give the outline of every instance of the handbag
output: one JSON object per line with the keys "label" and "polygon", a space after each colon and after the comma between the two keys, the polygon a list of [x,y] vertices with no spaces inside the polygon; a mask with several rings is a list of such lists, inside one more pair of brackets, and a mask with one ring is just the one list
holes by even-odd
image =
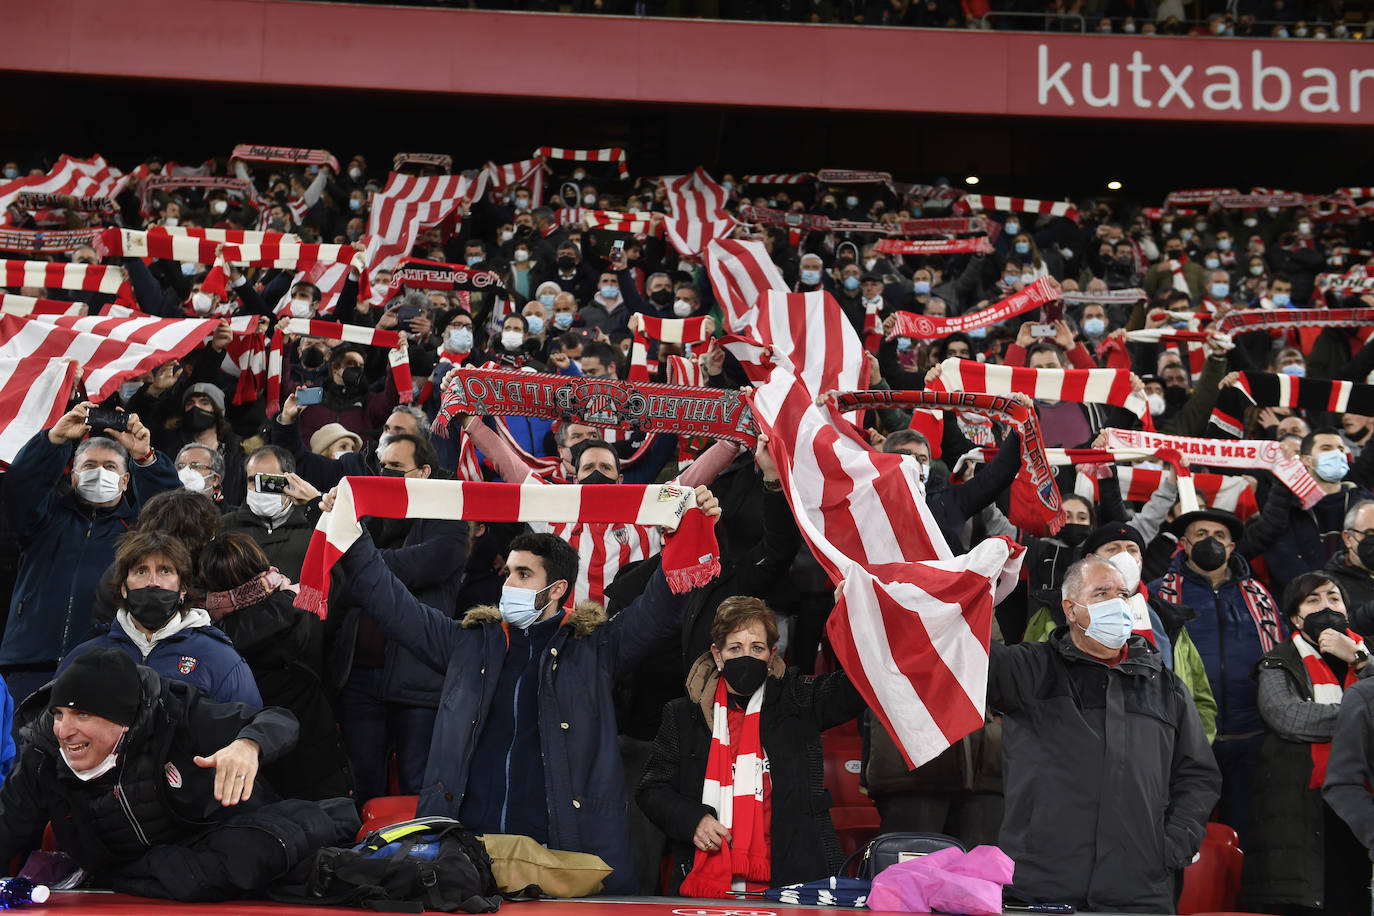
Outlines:
{"label": "handbag", "polygon": [[849,875],[851,866],[857,857],[856,877],[870,881],[889,866],[947,848],[956,848],[962,852],[967,852],[966,848],[957,838],[943,834],[927,832],[892,832],[879,835],[849,857],[840,870],[841,875]]}

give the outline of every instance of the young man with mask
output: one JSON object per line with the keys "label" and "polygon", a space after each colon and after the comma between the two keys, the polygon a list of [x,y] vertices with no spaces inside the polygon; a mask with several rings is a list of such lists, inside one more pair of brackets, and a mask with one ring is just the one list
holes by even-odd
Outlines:
{"label": "young man with mask", "polygon": [[1353,505],[1344,517],[1341,535],[1342,546],[1326,564],[1325,570],[1345,589],[1351,628],[1367,638],[1374,638],[1374,501],[1364,500]]}
{"label": "young man with mask", "polygon": [[17,703],[50,679],[61,657],[90,635],[92,600],[101,577],[115,555],[116,540],[135,522],[144,501],[159,492],[181,486],[170,458],[152,449],[149,432],[134,414],[128,414],[128,431],[92,430],[86,419],[94,404],[84,401],[62,416],[52,428],[38,432],[19,450],[5,476],[5,511],[19,545],[19,566],[0,654],[0,669]]}
{"label": "young man with mask", "polygon": [[360,346],[343,344],[332,349],[328,362],[322,403],[304,407],[299,418],[302,439],[308,440],[319,427],[334,421],[370,441],[374,431],[381,427],[385,419],[399,401],[392,374],[387,371],[385,387],[382,391],[371,391],[365,369],[366,357]]}
{"label": "young man with mask", "polygon": [[[320,491],[296,474],[296,463],[292,453],[277,445],[266,445],[256,450],[247,458],[246,469],[248,485],[244,506],[223,517],[223,532],[239,531],[253,538],[278,570],[293,581],[298,581],[307,548],[319,516]],[[284,491],[273,490],[271,481],[261,481],[259,475],[270,475],[287,478],[288,486]]]}
{"label": "young man with mask", "polygon": [[[625,780],[618,747],[612,688],[615,681],[679,635],[682,614],[690,596],[671,593],[661,570],[654,573],[640,597],[609,621],[594,603],[569,608],[569,593],[580,572],[577,551],[552,534],[524,534],[511,541],[500,607],[474,608],[456,621],[416,600],[391,572],[365,532],[338,561],[343,585],[389,637],[410,648],[420,660],[446,679],[417,814],[456,816],[474,831],[524,834],[552,848],[597,854],[615,870],[604,881],[608,893],[635,893],[638,886],[630,837]],[[709,517],[719,517],[719,505],[705,488],[697,488],[698,503]]]}
{"label": "young man with mask", "polygon": [[1199,849],[1222,782],[1189,693],[1144,638],[1135,635],[1124,576],[1113,563],[1091,555],[1070,567],[1063,581],[1061,605],[1066,625],[1055,630],[1046,641],[990,645],[987,705],[1003,714],[1006,807],[999,844],[1016,862],[1015,881],[1006,894],[1029,902],[1067,904],[1082,910],[1175,913],[1176,876]]}
{"label": "young man with mask", "polygon": [[1180,514],[1171,527],[1182,548],[1173,558],[1165,575],[1149,584],[1150,594],[1192,608],[1196,616],[1187,625],[1189,635],[1202,658],[1218,709],[1217,736],[1212,746],[1223,778],[1219,819],[1238,831],[1243,847],[1249,823],[1257,757],[1264,738],[1264,725],[1258,711],[1255,682],[1251,675],[1260,657],[1285,638],[1284,627],[1269,591],[1251,575],[1250,566],[1235,548],[1245,530],[1234,514],[1212,508]]}

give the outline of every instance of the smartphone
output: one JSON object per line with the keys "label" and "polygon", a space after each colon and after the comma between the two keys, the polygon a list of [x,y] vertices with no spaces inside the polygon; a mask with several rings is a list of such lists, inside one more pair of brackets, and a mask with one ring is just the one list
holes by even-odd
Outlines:
{"label": "smartphone", "polygon": [[296,390],[296,402],[299,407],[322,404],[323,390],[321,387],[303,387]]}
{"label": "smartphone", "polygon": [[1053,338],[1056,334],[1056,329],[1053,324],[1043,323],[1032,323],[1030,331],[1032,338]]}
{"label": "smartphone", "polygon": [[625,245],[624,239],[616,239],[612,244],[610,260],[614,262],[619,260],[624,255]]}
{"label": "smartphone", "polygon": [[400,306],[397,310],[397,324],[398,330],[409,333],[412,319],[416,317],[420,314],[420,308],[417,306]]}
{"label": "smartphone", "polygon": [[93,431],[99,429],[128,432],[128,414],[114,409],[96,407],[89,410],[87,416],[87,423]]}
{"label": "smartphone", "polygon": [[262,474],[255,474],[255,480],[258,493],[284,493],[291,484],[285,475]]}

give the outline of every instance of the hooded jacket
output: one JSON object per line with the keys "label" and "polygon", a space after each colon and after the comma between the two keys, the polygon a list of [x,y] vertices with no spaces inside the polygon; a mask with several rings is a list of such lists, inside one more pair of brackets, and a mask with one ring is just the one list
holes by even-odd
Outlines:
{"label": "hooded jacket", "polygon": [[1141,636],[1130,637],[1127,656],[1113,667],[1082,653],[1072,642],[1067,626],[1056,630],[1045,643],[991,644],[987,703],[1002,713],[1006,807],[999,845],[1016,863],[1015,883],[1009,890],[1030,902],[1068,903],[1082,910],[1173,912],[1174,872],[1185,867],[1200,847],[1208,816],[1220,795],[1221,777],[1188,692]]}

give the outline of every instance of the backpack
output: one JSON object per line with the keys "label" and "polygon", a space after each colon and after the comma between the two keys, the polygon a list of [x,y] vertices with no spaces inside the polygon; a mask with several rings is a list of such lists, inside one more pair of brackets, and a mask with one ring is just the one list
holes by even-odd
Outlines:
{"label": "backpack", "polygon": [[496,911],[502,901],[485,848],[457,819],[435,816],[400,822],[370,832],[354,847],[327,847],[320,850],[298,881],[278,885],[270,895],[278,902],[321,905],[353,905],[386,912],[418,913],[428,910],[449,912],[486,913]]}

